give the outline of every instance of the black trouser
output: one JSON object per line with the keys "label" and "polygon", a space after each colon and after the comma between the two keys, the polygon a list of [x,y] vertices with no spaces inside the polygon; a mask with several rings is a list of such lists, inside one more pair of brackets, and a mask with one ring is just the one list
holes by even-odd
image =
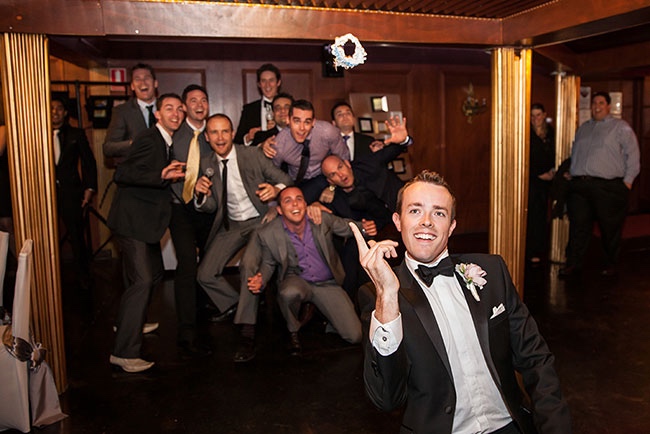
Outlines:
{"label": "black trouser", "polygon": [[196,279],[197,273],[197,249],[200,258],[203,253],[207,237],[214,219],[214,214],[202,213],[195,210],[192,201],[187,205],[172,203],[172,215],[169,227],[177,261],[177,265],[174,277],[174,287],[175,301],[178,324],[178,342],[192,342],[196,334],[196,322],[197,304],[196,297],[198,286]]}
{"label": "black trouser", "polygon": [[609,180],[593,177],[573,177],[570,186],[570,192],[568,204],[568,212],[570,221],[569,242],[567,248],[567,265],[581,267],[592,235],[594,221],[598,222],[607,266],[612,266],[617,263],[620,250],[622,228],[627,212],[629,190],[620,178]]}
{"label": "black trouser", "polygon": [[528,258],[537,257],[541,257],[546,248],[548,233],[548,223],[547,219],[548,213],[548,193],[550,182],[531,179],[529,184],[528,201],[527,229],[526,234],[526,255]]}

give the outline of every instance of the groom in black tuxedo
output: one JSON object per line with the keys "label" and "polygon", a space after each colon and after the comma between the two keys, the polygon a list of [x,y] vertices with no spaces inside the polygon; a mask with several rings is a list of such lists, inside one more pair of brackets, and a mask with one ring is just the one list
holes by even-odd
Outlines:
{"label": "groom in black tuxedo", "polygon": [[[394,270],[389,267],[385,258],[395,257],[397,243],[390,240],[366,244],[360,232],[353,227],[360,254],[360,260],[373,282],[360,290],[360,302],[370,342],[366,342],[364,376],[367,391],[372,401],[381,409],[391,410],[407,402],[400,433],[459,433],[472,432],[505,434],[554,433],[571,434],[569,410],[561,394],[559,381],[553,365],[554,359],[529,312],[519,297],[502,258],[494,255],[468,254],[449,256],[447,249],[448,238],[455,228],[455,199],[441,176],[433,172],[423,171],[400,190],[393,220],[402,237],[407,253],[403,262]],[[527,406],[514,372],[520,373],[532,405]]]}

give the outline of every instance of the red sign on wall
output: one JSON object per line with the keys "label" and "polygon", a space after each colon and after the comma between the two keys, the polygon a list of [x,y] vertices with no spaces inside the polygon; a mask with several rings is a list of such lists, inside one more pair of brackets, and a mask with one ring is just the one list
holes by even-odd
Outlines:
{"label": "red sign on wall", "polygon": [[[126,68],[109,68],[109,74],[111,82],[117,82],[121,83],[127,81],[126,74]],[[121,86],[111,86],[111,91],[123,91],[125,87]]]}

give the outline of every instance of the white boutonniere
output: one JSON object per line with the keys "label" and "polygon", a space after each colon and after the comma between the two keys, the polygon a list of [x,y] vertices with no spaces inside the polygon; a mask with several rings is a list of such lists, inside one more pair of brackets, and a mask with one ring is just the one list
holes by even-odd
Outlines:
{"label": "white boutonniere", "polygon": [[487,282],[484,278],[487,273],[479,266],[473,263],[467,264],[462,263],[455,266],[455,271],[460,274],[464,281],[468,290],[469,290],[476,301],[481,301],[476,288],[482,289]]}

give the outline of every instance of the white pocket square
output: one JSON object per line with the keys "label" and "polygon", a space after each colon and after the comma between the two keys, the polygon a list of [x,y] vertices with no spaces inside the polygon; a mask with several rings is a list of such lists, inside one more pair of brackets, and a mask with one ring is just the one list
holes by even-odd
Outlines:
{"label": "white pocket square", "polygon": [[505,312],[505,308],[503,304],[502,303],[498,306],[494,306],[492,309],[492,315],[489,320],[493,319],[502,313]]}

